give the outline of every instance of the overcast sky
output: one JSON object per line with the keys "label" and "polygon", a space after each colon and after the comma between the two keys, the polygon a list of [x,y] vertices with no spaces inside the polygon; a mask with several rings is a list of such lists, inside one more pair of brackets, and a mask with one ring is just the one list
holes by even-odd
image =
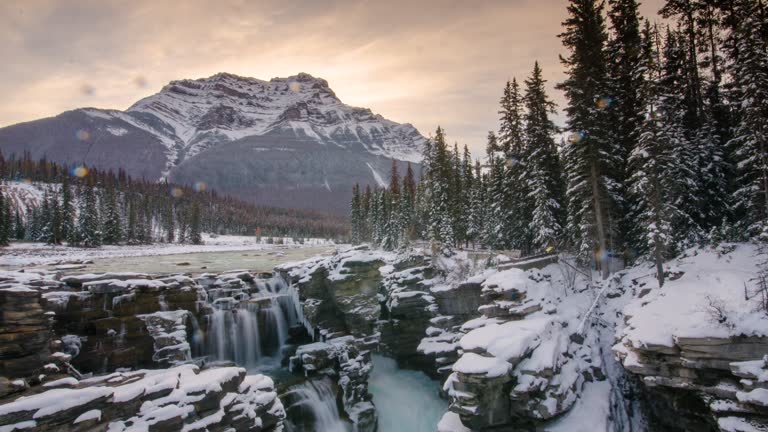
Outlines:
{"label": "overcast sky", "polygon": [[[344,103],[370,108],[392,120],[412,123],[426,136],[440,123],[447,131],[450,140],[469,144],[474,151],[481,151],[487,132],[497,128],[498,100],[506,80],[516,76],[521,81],[529,74],[535,60],[540,62],[554,99],[562,108],[563,98],[553,87],[563,76],[557,55],[565,53],[557,36],[566,14],[566,0],[394,0],[358,1],[336,0],[186,0],[3,0],[0,4],[0,56],[5,64],[0,69],[0,127],[48,116],[79,107],[125,109],[140,98],[156,92],[172,79],[207,77],[221,71],[264,79],[306,72],[325,79]],[[656,13],[663,0],[647,0],[640,10],[648,17]]]}

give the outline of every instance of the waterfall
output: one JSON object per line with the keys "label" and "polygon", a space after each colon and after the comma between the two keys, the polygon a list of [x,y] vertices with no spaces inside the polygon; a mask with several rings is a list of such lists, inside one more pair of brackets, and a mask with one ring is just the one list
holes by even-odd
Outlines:
{"label": "waterfall", "polygon": [[207,316],[207,328],[202,345],[202,353],[215,360],[232,361],[250,370],[273,366],[282,360],[283,349],[288,342],[290,329],[301,321],[293,296],[284,281],[277,276],[270,279],[258,279],[244,286],[229,288],[215,288],[208,291],[211,311]]}
{"label": "waterfall", "polygon": [[287,401],[286,410],[287,414],[286,427],[286,432],[308,432],[312,431],[333,432],[351,432],[351,425],[340,418],[339,410],[337,405],[336,396],[330,379],[326,378],[308,381],[290,388],[280,399]]}

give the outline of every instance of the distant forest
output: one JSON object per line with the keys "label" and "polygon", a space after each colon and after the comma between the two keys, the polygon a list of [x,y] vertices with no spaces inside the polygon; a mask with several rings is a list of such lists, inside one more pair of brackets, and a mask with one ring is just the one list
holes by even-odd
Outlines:
{"label": "distant forest", "polygon": [[0,193],[0,244],[7,244],[11,239],[40,241],[57,244],[65,241],[70,244],[91,247],[103,244],[135,244],[157,242],[201,243],[201,232],[220,234],[305,238],[309,237],[341,239],[348,235],[348,222],[344,218],[313,211],[276,208],[250,204],[228,196],[222,196],[200,185],[193,186],[134,179],[121,170],[116,173],[83,166],[73,167],[65,166],[46,160],[31,160],[29,156],[7,159],[0,152],[0,180],[6,183],[19,181],[34,184],[44,189],[44,197],[39,205],[29,208],[19,208],[10,197]]}

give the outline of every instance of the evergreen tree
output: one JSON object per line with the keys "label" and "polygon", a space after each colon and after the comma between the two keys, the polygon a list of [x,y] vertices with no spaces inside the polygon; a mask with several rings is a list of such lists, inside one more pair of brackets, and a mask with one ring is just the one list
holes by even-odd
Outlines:
{"label": "evergreen tree", "polygon": [[165,239],[167,243],[173,243],[175,239],[175,231],[174,210],[174,206],[171,201],[164,206],[163,211],[163,227],[165,231]]}
{"label": "evergreen tree", "polygon": [[352,244],[357,244],[361,243],[361,236],[363,221],[361,211],[361,199],[360,188],[358,184],[353,185],[353,196],[351,204],[351,214],[350,218],[351,226],[351,240]]}
{"label": "evergreen tree", "polygon": [[438,242],[448,250],[455,242],[451,204],[452,199],[450,195],[452,171],[451,166],[451,158],[447,146],[442,128],[438,127],[432,143],[431,161],[428,173],[429,178],[428,189],[429,210],[428,239]]}
{"label": "evergreen tree", "polygon": [[526,88],[525,97],[526,114],[525,119],[525,132],[527,153],[522,169],[523,175],[520,180],[527,181],[527,189],[533,206],[532,217],[528,229],[533,235],[533,244],[538,250],[554,244],[562,232],[562,220],[564,204],[564,192],[562,183],[560,162],[554,139],[557,128],[549,118],[549,114],[554,113],[554,103],[547,97],[541,70],[536,61],[531,77],[525,81]]}
{"label": "evergreen tree", "polygon": [[43,196],[42,203],[35,213],[35,226],[32,231],[35,236],[32,240],[34,241],[50,243],[53,236],[53,212],[51,206],[51,197],[48,189],[46,189]]}
{"label": "evergreen tree", "polygon": [[696,142],[690,139],[685,129],[686,117],[689,112],[685,94],[679,91],[684,85],[686,70],[686,50],[682,44],[686,39],[677,33],[668,29],[663,51],[663,64],[658,83],[658,91],[661,98],[658,103],[659,127],[659,140],[669,144],[673,163],[669,166],[666,174],[672,181],[669,192],[671,204],[676,210],[671,222],[673,235],[671,245],[675,250],[693,245],[702,238],[703,232],[697,221],[702,219],[701,211],[702,205],[700,201],[702,196],[698,175],[698,164]]}
{"label": "evergreen tree", "polygon": [[116,192],[111,184],[106,187],[102,196],[103,220],[102,237],[104,244],[117,244],[121,242],[123,237],[122,222],[116,198]]}
{"label": "evergreen tree", "polygon": [[97,247],[101,245],[101,228],[100,218],[97,201],[94,189],[91,187],[84,187],[80,198],[77,227],[79,243],[86,247]]}
{"label": "evergreen tree", "polygon": [[74,218],[75,218],[72,192],[71,188],[69,175],[65,174],[62,179],[61,194],[61,239],[64,240],[69,241],[71,234],[75,229],[75,225]]}
{"label": "evergreen tree", "polygon": [[733,137],[729,143],[736,161],[738,188],[735,195],[735,210],[738,226],[753,236],[764,235],[768,229],[768,103],[768,38],[766,34],[768,27],[768,19],[765,7],[757,2],[748,0],[734,0],[727,39],[728,68],[732,74],[733,82],[730,96],[737,104],[737,121]]}
{"label": "evergreen tree", "polygon": [[483,177],[480,162],[476,160],[474,168],[473,186],[470,198],[469,229],[468,228],[469,237],[473,244],[482,241],[485,226],[484,221],[487,214],[486,190],[487,190]]}
{"label": "evergreen tree", "polygon": [[506,196],[507,192],[505,188],[506,184],[506,177],[505,162],[499,147],[496,136],[493,132],[489,132],[487,140],[486,152],[489,169],[489,176],[487,185],[488,203],[488,217],[486,218],[483,237],[483,243],[489,247],[496,249],[503,249],[507,246],[508,232],[506,224],[508,212]]}
{"label": "evergreen tree", "polygon": [[628,214],[628,210],[633,207],[632,194],[627,193],[628,183],[630,154],[638,145],[645,110],[641,100],[641,94],[644,83],[643,41],[641,37],[638,4],[637,0],[609,0],[609,17],[612,36],[606,45],[606,55],[609,66],[608,75],[609,96],[601,103],[608,105],[606,114],[612,126],[609,130],[611,140],[618,145],[621,163],[614,167],[612,175],[619,183],[620,193],[623,198],[618,214],[622,217],[619,230],[624,244],[633,242],[631,235],[635,222]]}
{"label": "evergreen tree", "polygon": [[189,233],[189,242],[192,244],[198,245],[203,243],[202,238],[201,215],[200,206],[198,202],[193,202],[190,214]]}
{"label": "evergreen tree", "polygon": [[25,223],[18,208],[15,209],[14,228],[14,239],[19,240],[24,240],[26,236],[26,230]]}
{"label": "evergreen tree", "polygon": [[574,242],[577,251],[583,260],[595,257],[604,278],[608,277],[611,241],[618,227],[616,211],[620,204],[620,183],[613,176],[616,166],[621,164],[621,150],[610,139],[605,111],[607,86],[606,63],[604,47],[607,38],[602,13],[602,4],[594,0],[572,0],[568,8],[569,16],[563,24],[565,31],[560,36],[564,44],[570,51],[570,56],[560,59],[566,68],[567,79],[557,87],[565,91],[568,102],[566,110],[571,138],[564,151],[564,160],[568,186],[568,231]]}
{"label": "evergreen tree", "polygon": [[0,246],[7,246],[10,242],[12,221],[10,215],[10,206],[6,199],[0,190]]}
{"label": "evergreen tree", "polygon": [[638,144],[630,156],[631,186],[629,191],[633,196],[634,205],[630,212],[631,217],[635,224],[637,242],[634,246],[638,254],[647,256],[655,262],[658,283],[661,287],[664,282],[663,262],[667,257],[671,236],[671,223],[675,210],[671,203],[670,192],[674,190],[673,180],[665,174],[674,170],[674,154],[672,147],[673,143],[663,131],[661,107],[663,98],[659,84],[660,72],[660,62],[656,48],[658,35],[652,32],[647,25],[644,31],[645,46],[643,60],[646,76],[643,80],[642,99],[646,107],[646,115],[641,125],[641,132]]}
{"label": "evergreen tree", "polygon": [[403,178],[403,182],[401,204],[401,217],[403,218],[404,234],[403,242],[406,243],[410,241],[416,234],[415,222],[416,190],[416,183],[413,170],[410,163],[408,163],[406,173]]}
{"label": "evergreen tree", "polygon": [[489,157],[489,165],[491,169],[491,179],[492,195],[497,202],[494,206],[494,225],[498,226],[498,231],[495,235],[495,247],[511,247],[519,249],[529,249],[531,237],[529,227],[532,215],[532,203],[522,164],[527,152],[524,135],[524,101],[517,82],[514,78],[511,83],[507,81],[501,101],[499,138],[498,138],[500,155],[494,155],[495,159]]}

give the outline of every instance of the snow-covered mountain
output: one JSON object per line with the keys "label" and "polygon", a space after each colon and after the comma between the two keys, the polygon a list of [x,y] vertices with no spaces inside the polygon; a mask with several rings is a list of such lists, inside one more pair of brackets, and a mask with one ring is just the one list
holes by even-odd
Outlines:
{"label": "snow-covered mountain", "polygon": [[142,99],[125,111],[88,108],[65,112],[59,116],[11,126],[0,129],[0,149],[7,156],[29,152],[33,158],[43,157],[68,164],[84,163],[106,169],[124,168],[131,175],[148,178],[165,178],[184,183],[202,182],[223,192],[253,201],[281,206],[346,211],[350,187],[355,183],[379,184],[386,179],[392,159],[404,162],[418,162],[425,139],[412,125],[395,123],[364,108],[351,107],[341,102],[324,80],[304,73],[286,78],[276,78],[266,81],[221,73],[203,79],[172,81],[158,93]]}

